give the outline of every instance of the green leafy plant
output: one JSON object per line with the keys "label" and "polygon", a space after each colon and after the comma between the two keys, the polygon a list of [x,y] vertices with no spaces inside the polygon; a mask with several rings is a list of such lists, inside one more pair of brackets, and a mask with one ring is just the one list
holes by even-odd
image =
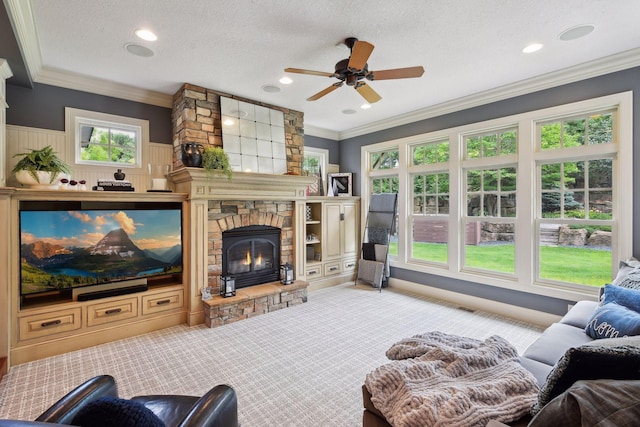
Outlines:
{"label": "green leafy plant", "polygon": [[232,172],[228,156],[221,147],[206,147],[202,155],[202,166],[206,171],[209,174],[214,176],[218,174],[224,174],[230,181],[232,176]]}
{"label": "green leafy plant", "polygon": [[27,153],[17,153],[13,157],[23,156],[16,164],[12,171],[13,175],[22,170],[26,171],[38,182],[38,176],[37,171],[50,172],[51,174],[50,182],[51,184],[60,173],[71,174],[71,169],[69,165],[60,159],[50,145],[40,149],[32,149]]}

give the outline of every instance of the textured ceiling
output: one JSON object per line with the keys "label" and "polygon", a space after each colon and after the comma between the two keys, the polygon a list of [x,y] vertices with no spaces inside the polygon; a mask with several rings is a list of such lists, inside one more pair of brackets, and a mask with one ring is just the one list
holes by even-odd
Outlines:
{"label": "textured ceiling", "polygon": [[[541,0],[535,1],[513,0],[372,0],[330,1],[308,0],[215,0],[99,0],[30,0],[43,68],[67,71],[171,95],[185,82],[305,112],[305,125],[337,132],[343,132],[418,110],[546,74],[640,47],[640,0]],[[351,35],[376,45],[369,59],[369,69],[374,70],[422,65],[426,71],[422,78],[369,82],[383,99],[368,110],[360,110],[363,100],[353,88],[344,86],[313,103],[305,99],[337,81],[327,77],[292,75],[293,83],[285,86],[277,82],[286,67],[332,72],[335,63],[348,56],[349,50],[339,43]],[[571,41],[562,41],[557,37],[562,31],[581,24],[594,24],[596,30],[585,37]],[[136,57],[122,47],[130,41],[153,49],[155,56],[148,58]],[[160,37],[155,43],[136,39],[134,30],[141,27],[151,28]],[[522,48],[532,42],[544,43],[544,49],[532,54],[522,54]],[[280,93],[268,93],[262,90],[263,85],[280,86]],[[341,112],[353,108],[357,113],[348,115]]]}

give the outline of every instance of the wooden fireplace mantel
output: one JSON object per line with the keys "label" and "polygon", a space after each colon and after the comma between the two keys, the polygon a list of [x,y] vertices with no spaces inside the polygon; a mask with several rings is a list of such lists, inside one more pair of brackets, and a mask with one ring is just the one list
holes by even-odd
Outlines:
{"label": "wooden fireplace mantel", "polygon": [[315,181],[315,177],[291,175],[278,175],[241,172],[234,172],[230,181],[225,175],[211,176],[202,168],[185,167],[171,173],[171,178],[176,187],[176,191],[190,194],[190,199],[214,199],[218,200],[231,199],[239,199],[256,200],[260,199],[293,201],[306,199],[306,188]]}

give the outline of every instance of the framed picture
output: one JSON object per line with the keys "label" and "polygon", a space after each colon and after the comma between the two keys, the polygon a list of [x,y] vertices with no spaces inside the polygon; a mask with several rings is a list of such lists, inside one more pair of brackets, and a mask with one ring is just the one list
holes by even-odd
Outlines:
{"label": "framed picture", "polygon": [[328,175],[328,187],[327,196],[352,196],[352,173],[332,173]]}

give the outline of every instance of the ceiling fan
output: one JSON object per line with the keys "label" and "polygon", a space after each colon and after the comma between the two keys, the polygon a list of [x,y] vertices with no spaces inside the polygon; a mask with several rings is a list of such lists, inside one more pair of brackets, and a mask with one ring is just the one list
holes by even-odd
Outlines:
{"label": "ceiling fan", "polygon": [[353,86],[364,99],[369,103],[375,103],[382,99],[379,94],[363,81],[365,79],[370,81],[421,77],[424,72],[424,68],[420,66],[374,71],[369,71],[367,61],[375,46],[367,41],[360,41],[356,38],[351,37],[344,40],[351,53],[349,58],[342,60],[335,64],[335,73],[307,70],[296,68],[285,68],[285,72],[304,74],[328,77],[334,77],[340,80],[323,90],[308,98],[308,102],[317,100],[340,87],[345,83],[349,86]]}

